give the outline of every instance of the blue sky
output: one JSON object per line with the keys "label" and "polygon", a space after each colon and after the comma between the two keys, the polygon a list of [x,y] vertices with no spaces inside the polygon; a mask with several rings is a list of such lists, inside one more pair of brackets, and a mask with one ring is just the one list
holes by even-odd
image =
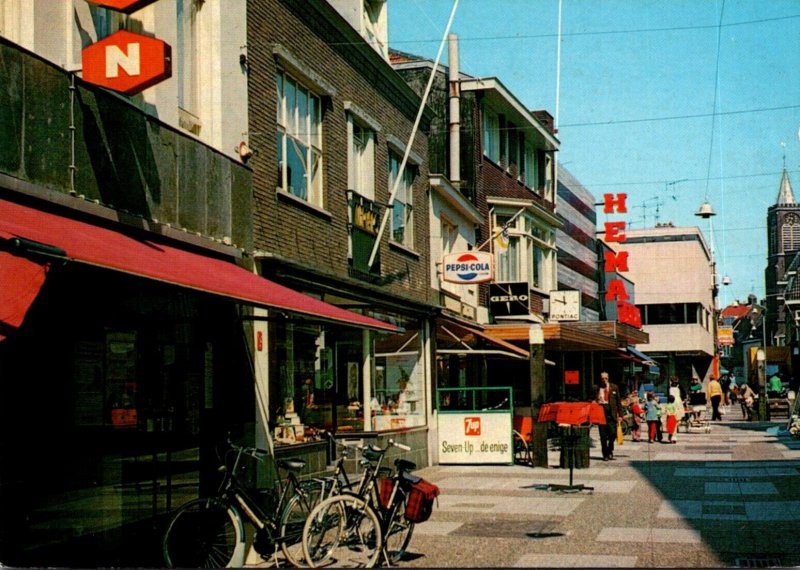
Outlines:
{"label": "blue sky", "polygon": [[[563,0],[559,98],[556,91],[558,0],[460,0],[451,30],[460,38],[461,71],[473,76],[497,76],[528,108],[558,112],[559,161],[597,197],[607,192],[628,192],[628,227],[652,227],[656,221],[699,227],[710,242],[710,223],[693,215],[707,198],[718,215],[711,220],[719,280],[727,274],[733,283],[720,291],[720,305],[746,299],[751,291],[763,297],[766,260],[766,212],[777,196],[784,159],[797,199],[800,193],[800,0]],[[453,4],[452,0],[389,0],[390,46],[434,59]]]}

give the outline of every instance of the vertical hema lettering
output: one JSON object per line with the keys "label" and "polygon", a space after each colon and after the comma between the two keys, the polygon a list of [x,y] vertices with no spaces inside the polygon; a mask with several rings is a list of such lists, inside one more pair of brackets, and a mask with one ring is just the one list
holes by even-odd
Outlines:
{"label": "vertical hema lettering", "polygon": [[623,242],[627,239],[624,231],[626,227],[626,223],[622,221],[616,221],[612,222],[605,222],[604,226],[605,232],[604,241],[609,242]]}
{"label": "vertical hema lettering", "polygon": [[105,72],[107,78],[117,78],[119,75],[119,68],[121,68],[130,76],[136,76],[140,75],[140,44],[136,43],[129,43],[127,46],[127,55],[119,46],[111,45],[106,47]]}
{"label": "vertical hema lettering", "polygon": [[616,210],[617,213],[627,213],[626,203],[627,193],[617,193],[615,199],[613,194],[607,193],[604,196],[604,213],[612,213]]}
{"label": "vertical hema lettering", "polygon": [[625,301],[629,299],[629,295],[627,293],[625,289],[624,284],[621,279],[615,279],[610,281],[608,285],[608,289],[605,295],[605,300],[610,300]]}
{"label": "vertical hema lettering", "polygon": [[617,252],[609,251],[605,251],[604,256],[605,260],[604,269],[605,272],[610,272],[614,271],[621,272],[628,272],[628,252],[626,251]]}

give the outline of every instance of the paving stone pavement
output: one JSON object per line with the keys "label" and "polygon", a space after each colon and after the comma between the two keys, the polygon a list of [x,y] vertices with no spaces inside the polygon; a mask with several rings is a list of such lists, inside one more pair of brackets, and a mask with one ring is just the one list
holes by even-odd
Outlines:
{"label": "paving stone pavement", "polygon": [[558,468],[558,450],[549,451],[549,469],[524,466],[431,466],[415,473],[440,486],[442,492],[431,520],[416,526],[409,550],[398,567],[715,567],[800,567],[800,535],[793,526],[800,518],[800,441],[789,438],[782,430],[787,420],[764,423],[742,422],[737,409],[731,408],[721,422],[713,422],[711,432],[680,433],[676,445],[627,441],[616,447],[614,461],[602,462],[596,428],[591,430],[590,467],[574,470],[572,481],[594,489],[566,493],[547,486],[569,483],[569,470]]}

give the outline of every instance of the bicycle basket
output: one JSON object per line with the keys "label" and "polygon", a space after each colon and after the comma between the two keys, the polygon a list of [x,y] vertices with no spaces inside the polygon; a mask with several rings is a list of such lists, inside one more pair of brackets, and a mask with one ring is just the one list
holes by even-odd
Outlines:
{"label": "bicycle basket", "polygon": [[411,522],[418,523],[427,521],[430,517],[432,513],[434,500],[439,496],[440,492],[439,488],[434,484],[428,482],[421,478],[418,482],[412,484],[409,491],[405,514],[406,519]]}

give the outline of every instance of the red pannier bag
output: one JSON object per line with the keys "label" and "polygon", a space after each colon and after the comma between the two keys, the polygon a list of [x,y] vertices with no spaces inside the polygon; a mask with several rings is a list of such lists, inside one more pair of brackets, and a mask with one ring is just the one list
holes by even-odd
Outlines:
{"label": "red pannier bag", "polygon": [[434,500],[439,496],[440,492],[439,488],[434,484],[428,482],[421,478],[418,482],[412,484],[408,496],[408,500],[406,505],[405,516],[408,521],[416,523],[426,522],[432,514],[433,504]]}
{"label": "red pannier bag", "polygon": [[379,493],[380,499],[381,504],[384,509],[388,508],[390,504],[391,496],[394,486],[394,480],[391,478],[385,478],[380,481]]}

